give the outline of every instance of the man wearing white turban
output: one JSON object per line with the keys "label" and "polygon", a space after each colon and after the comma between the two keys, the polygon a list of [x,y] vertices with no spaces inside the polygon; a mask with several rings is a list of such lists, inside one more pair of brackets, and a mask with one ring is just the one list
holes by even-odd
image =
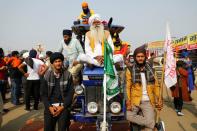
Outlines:
{"label": "man wearing white turban", "polygon": [[104,30],[104,26],[102,23],[102,21],[100,15],[96,14],[93,14],[89,19],[90,29],[91,30],[86,33],[85,42],[85,54],[81,54],[78,58],[79,58],[79,61],[86,62],[86,63],[100,67],[103,67],[104,57],[104,41],[106,38],[113,51],[114,49],[114,47],[112,39],[109,32],[110,31]]}
{"label": "man wearing white turban", "polygon": [[[99,14],[94,14],[89,18],[90,32],[89,30],[86,34],[85,41],[85,54],[82,54],[78,57],[78,61],[85,62],[89,64],[94,65],[99,67],[103,67],[104,57],[104,40],[108,40],[107,41],[111,47],[114,53],[114,45],[109,31],[105,30],[104,31],[104,26],[102,22],[102,20]],[[114,55],[113,58],[115,63],[118,62],[123,61],[123,57],[121,57],[118,55]]]}

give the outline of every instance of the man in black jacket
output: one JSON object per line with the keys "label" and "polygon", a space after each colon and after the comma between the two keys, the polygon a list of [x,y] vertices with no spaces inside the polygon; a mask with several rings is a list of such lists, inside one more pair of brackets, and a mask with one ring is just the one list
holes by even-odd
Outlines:
{"label": "man in black jacket", "polygon": [[71,105],[74,92],[72,77],[72,76],[68,71],[63,68],[63,63],[64,57],[61,53],[57,52],[56,52],[51,55],[50,60],[50,61],[52,65],[52,70],[48,70],[45,75],[44,78],[42,86],[42,99],[45,107],[44,116],[44,131],[55,131],[55,127],[57,121],[58,123],[58,131],[67,131],[69,130],[70,118],[70,107]]}

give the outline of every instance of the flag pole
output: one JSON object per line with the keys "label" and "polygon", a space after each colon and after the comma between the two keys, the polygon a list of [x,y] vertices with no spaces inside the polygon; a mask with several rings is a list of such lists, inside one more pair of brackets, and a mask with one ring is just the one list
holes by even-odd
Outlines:
{"label": "flag pole", "polygon": [[103,121],[101,125],[101,131],[107,131],[107,127],[106,116],[106,74],[104,74],[104,82],[103,80],[104,84],[103,85],[105,86],[103,87],[104,89],[103,93],[104,91],[104,97],[103,101],[104,105],[103,116]]}
{"label": "flag pole", "polygon": [[[162,74],[160,86],[159,95],[158,101],[162,101],[163,99],[163,95],[164,81],[164,73],[166,61],[166,51],[164,51],[164,59],[162,69]],[[156,122],[159,122],[160,116],[160,112],[158,109],[157,112]],[[156,75],[155,74],[155,76],[156,76]]]}
{"label": "flag pole", "polygon": [[159,95],[161,99],[162,97],[163,99],[163,95],[164,81],[164,74],[166,62],[166,50],[164,53],[164,59],[163,63],[162,72],[161,85],[161,90]]}

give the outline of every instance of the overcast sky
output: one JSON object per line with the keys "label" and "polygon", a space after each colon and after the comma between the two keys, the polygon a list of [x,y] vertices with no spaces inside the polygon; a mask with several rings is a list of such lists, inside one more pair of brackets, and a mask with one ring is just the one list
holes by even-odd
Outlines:
{"label": "overcast sky", "polygon": [[[114,20],[112,23],[125,26],[124,31],[120,35],[123,41],[127,41],[132,43],[132,48],[135,48],[147,42],[162,40],[165,38],[165,28],[167,20],[170,23],[171,35],[178,38],[191,33],[197,32],[197,0],[87,0],[90,8],[101,15],[103,19],[107,20],[112,16]],[[54,51],[56,50],[62,38],[62,30],[65,28],[70,28],[72,25],[74,20],[77,18],[81,11],[81,4],[82,0],[0,0],[0,47],[2,47],[6,50],[15,50],[30,49],[35,46],[35,44],[40,42],[44,44],[46,49]]]}

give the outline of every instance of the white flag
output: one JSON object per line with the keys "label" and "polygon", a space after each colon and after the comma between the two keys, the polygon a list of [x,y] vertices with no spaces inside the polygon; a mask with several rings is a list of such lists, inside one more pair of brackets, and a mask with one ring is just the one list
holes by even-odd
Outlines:
{"label": "white flag", "polygon": [[169,27],[168,23],[167,25],[166,30],[166,38],[164,47],[164,51],[166,54],[165,72],[165,76],[164,80],[167,88],[169,88],[176,84],[177,82],[176,66],[176,61],[174,57],[173,48],[172,50],[171,41],[172,43]]}

